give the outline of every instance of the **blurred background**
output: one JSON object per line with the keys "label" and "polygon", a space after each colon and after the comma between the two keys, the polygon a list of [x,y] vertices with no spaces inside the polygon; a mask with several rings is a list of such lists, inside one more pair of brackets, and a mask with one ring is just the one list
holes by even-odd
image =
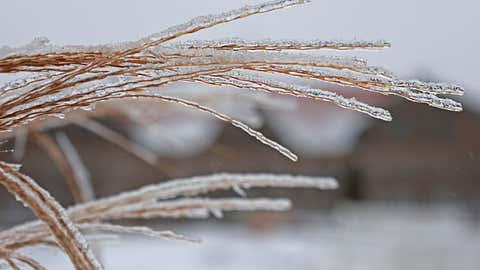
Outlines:
{"label": "blurred background", "polygon": [[[309,85],[335,91],[390,110],[395,120],[387,123],[319,102],[261,95],[247,96],[238,90],[185,84],[172,85],[171,91],[200,92],[210,97],[227,92],[232,94],[210,102],[219,110],[241,119],[293,150],[301,160],[293,163],[240,131],[201,113],[157,103],[144,103],[136,105],[154,107],[148,125],[112,119],[100,119],[102,123],[157,154],[160,158],[153,166],[78,126],[67,125],[50,131],[64,130],[74,143],[91,175],[97,198],[169,179],[221,172],[267,172],[337,177],[341,186],[337,191],[294,190],[251,190],[250,196],[291,197],[295,208],[287,213],[227,214],[223,220],[196,221],[182,220],[154,220],[147,223],[157,228],[171,229],[203,238],[205,242],[200,245],[132,238],[109,241],[96,245],[108,269],[155,268],[186,269],[477,269],[480,265],[480,111],[480,78],[477,73],[479,36],[478,1],[448,1],[316,0],[307,5],[252,17],[203,31],[185,38],[204,39],[236,36],[249,39],[269,38],[366,40],[385,39],[393,44],[393,48],[378,52],[355,51],[350,53],[368,59],[371,64],[384,66],[403,78],[452,82],[465,86],[464,113],[452,113],[386,96],[314,82]],[[216,13],[259,1],[155,1],[151,0],[123,1],[18,1],[3,2],[0,23],[0,46],[20,46],[39,36],[46,36],[55,44],[95,44],[136,39],[199,15]],[[34,142],[28,141],[23,161],[23,171],[34,178],[66,206],[74,201],[61,175],[47,155]],[[3,189],[0,193],[0,226],[5,228],[34,217]],[[31,251],[59,269],[67,269],[68,261],[58,251],[47,249]],[[1,159],[14,161],[11,153],[1,153]],[[0,76],[0,82],[12,79]],[[121,259],[127,253],[130,260]],[[14,145],[8,140],[6,147]]]}

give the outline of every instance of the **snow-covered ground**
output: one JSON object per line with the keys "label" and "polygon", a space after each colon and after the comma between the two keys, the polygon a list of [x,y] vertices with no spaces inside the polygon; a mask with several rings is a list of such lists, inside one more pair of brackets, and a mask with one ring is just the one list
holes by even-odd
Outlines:
{"label": "snow-covered ground", "polygon": [[[293,212],[301,218],[289,225],[282,225],[268,232],[253,231],[237,223],[209,222],[177,226],[176,231],[195,236],[201,236],[205,242],[198,244],[164,240],[129,237],[106,241],[95,246],[107,270],[140,269],[144,270],[155,269],[221,269],[225,270],[248,269],[347,269],[351,270],[364,269],[372,270],[407,269],[431,270],[454,269],[477,269],[480,264],[480,228],[471,222],[460,208],[450,207],[418,207],[402,205],[391,206],[359,205],[339,207],[331,213]],[[61,253],[49,248],[29,250],[51,269],[70,269],[68,261]],[[158,225],[157,229],[168,229]]]}

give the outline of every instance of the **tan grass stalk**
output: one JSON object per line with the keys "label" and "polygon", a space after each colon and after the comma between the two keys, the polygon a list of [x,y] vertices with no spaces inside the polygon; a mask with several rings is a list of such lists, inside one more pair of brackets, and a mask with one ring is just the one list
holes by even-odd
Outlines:
{"label": "tan grass stalk", "polygon": [[59,244],[72,261],[76,269],[102,269],[102,267],[95,258],[88,244],[68,216],[65,211],[50,195],[47,191],[42,188],[32,179],[18,172],[15,167],[0,161],[0,182],[7,190],[13,194],[34,212],[36,216],[46,224],[56,239]]}
{"label": "tan grass stalk", "polygon": [[58,145],[62,151],[72,170],[73,174],[73,179],[78,187],[78,192],[81,198],[81,202],[85,202],[93,200],[95,196],[89,172],[87,170],[77,150],[65,133],[59,131],[56,135],[56,141]]}
{"label": "tan grass stalk", "polygon": [[15,253],[13,254],[12,254],[11,258],[29,266],[31,269],[36,270],[46,270],[39,262],[32,258],[21,254]]}
{"label": "tan grass stalk", "polygon": [[134,142],[128,138],[119,133],[92,119],[86,118],[82,118],[80,119],[75,119],[74,122],[77,125],[90,131],[104,139],[114,144],[128,152],[143,160],[149,164],[156,165],[158,158],[157,154],[142,146]]}
{"label": "tan grass stalk", "polygon": [[69,139],[65,137],[60,137],[61,139],[58,143],[51,139],[47,134],[39,132],[33,132],[32,136],[36,143],[47,153],[63,176],[71,193],[72,193],[75,202],[80,203],[94,199],[94,194],[91,185],[88,173],[85,169],[78,155],[70,143],[65,140]]}

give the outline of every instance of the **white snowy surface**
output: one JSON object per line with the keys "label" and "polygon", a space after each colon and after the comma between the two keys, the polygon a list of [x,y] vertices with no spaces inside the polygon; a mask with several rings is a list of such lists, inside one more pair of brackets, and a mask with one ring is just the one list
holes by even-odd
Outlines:
{"label": "white snowy surface", "polygon": [[[279,226],[268,232],[255,231],[239,225],[243,220],[237,220],[236,224],[207,221],[193,225],[181,225],[174,228],[157,227],[161,229],[172,229],[191,236],[201,236],[205,242],[199,244],[130,237],[107,241],[95,246],[106,269],[122,270],[127,269],[186,269],[207,270],[221,269],[225,270],[248,269],[313,269],[386,270],[395,269],[448,270],[452,269],[475,270],[480,264],[480,232],[477,225],[469,222],[461,208],[447,206],[423,207],[398,205],[392,206],[360,205],[339,207],[331,213],[313,212],[302,213],[299,221],[292,224]],[[52,249],[28,250],[52,269],[71,269],[68,262],[64,256]]]}

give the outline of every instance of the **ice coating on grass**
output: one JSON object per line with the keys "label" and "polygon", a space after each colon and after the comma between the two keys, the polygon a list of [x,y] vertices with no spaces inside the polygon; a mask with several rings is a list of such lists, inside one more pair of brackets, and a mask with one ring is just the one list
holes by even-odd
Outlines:
{"label": "ice coating on grass", "polygon": [[203,49],[180,49],[173,47],[164,47],[154,51],[160,54],[172,55],[179,54],[189,58],[173,58],[169,61],[177,65],[188,64],[193,66],[200,65],[220,63],[225,64],[237,63],[252,64],[256,63],[299,64],[314,66],[328,66],[340,68],[356,68],[360,69],[366,67],[366,60],[358,57],[342,56],[314,55],[306,53],[277,51],[246,51],[224,50],[217,50],[209,48]]}
{"label": "ice coating on grass", "polygon": [[274,65],[271,72],[286,72],[289,74],[295,74],[301,77],[313,77],[326,82],[338,84],[344,86],[354,86],[358,88],[376,92],[388,95],[395,95],[403,97],[411,101],[428,104],[431,106],[446,110],[455,111],[462,111],[462,107],[461,103],[450,99],[437,96],[437,94],[445,94],[462,95],[464,92],[462,87],[453,84],[441,83],[430,83],[413,80],[405,81],[386,78],[381,74],[374,75],[345,69],[341,70],[324,67],[312,67],[297,65]]}
{"label": "ice coating on grass", "polygon": [[214,15],[199,16],[183,24],[173,26],[163,31],[156,33],[150,35],[137,41],[133,41],[93,46],[84,46],[80,45],[74,46],[54,46],[49,44],[48,38],[44,37],[39,37],[35,39],[30,43],[24,46],[16,48],[12,48],[5,46],[0,49],[0,57],[5,57],[18,54],[41,53],[45,53],[55,51],[70,51],[74,50],[87,51],[85,50],[98,51],[127,50],[152,43],[158,44],[185,34],[191,33],[220,24],[250,16],[255,14],[264,13],[285,8],[291,6],[303,4],[310,1],[305,0],[278,0],[261,3],[256,5],[248,5],[241,8]]}
{"label": "ice coating on grass", "polygon": [[[118,205],[102,212],[101,216],[106,219],[113,220],[119,219],[134,218],[174,217],[175,218],[181,217],[198,218],[208,218],[212,212],[216,212],[220,213],[224,211],[286,211],[291,209],[291,201],[287,199],[247,198],[181,198],[179,199],[160,201],[147,201],[136,202],[125,205]],[[90,218],[95,217],[95,212]]]}
{"label": "ice coating on grass", "polygon": [[74,212],[83,211],[91,207],[95,208],[95,205],[121,205],[127,202],[129,203],[143,201],[174,198],[181,195],[186,196],[191,196],[205,193],[211,191],[221,189],[230,189],[237,186],[243,189],[247,189],[255,187],[278,187],[291,188],[295,187],[324,189],[326,190],[338,188],[338,183],[334,178],[328,177],[319,177],[297,176],[281,174],[243,174],[221,173],[210,175],[193,177],[189,178],[173,180],[169,182],[145,186],[138,190],[122,193],[111,198],[102,199],[94,203],[88,203],[70,210]]}
{"label": "ice coating on grass", "polygon": [[249,74],[236,71],[228,72],[229,78],[220,78],[211,76],[203,78],[208,80],[212,80],[216,83],[221,83],[235,85],[236,80],[240,81],[240,87],[250,87],[254,88],[259,87],[263,89],[274,91],[280,91],[279,93],[296,95],[302,97],[308,97],[316,99],[320,99],[326,101],[331,102],[339,106],[364,113],[376,118],[387,121],[391,121],[392,118],[389,112],[383,109],[371,106],[365,103],[358,101],[353,98],[346,98],[336,93],[324,90],[300,86],[293,84],[289,84],[274,80],[263,78]]}
{"label": "ice coating on grass", "polygon": [[197,243],[201,241],[201,240],[189,237],[169,231],[156,231],[151,229],[147,227],[135,226],[124,226],[106,223],[84,223],[77,226],[82,230],[86,230],[98,232],[103,231],[111,233],[124,234],[137,234],[146,236],[150,237],[168,239],[182,240]]}
{"label": "ice coating on grass", "polygon": [[144,42],[148,42],[162,40],[167,40],[179,35],[181,33],[185,33],[197,31],[201,29],[213,26],[220,23],[224,23],[255,14],[267,12],[284,8],[290,6],[302,4],[309,2],[304,0],[277,0],[254,5],[248,5],[241,8],[222,13],[215,15],[199,16],[185,23],[171,27],[162,32],[151,35],[141,40]]}
{"label": "ice coating on grass", "polygon": [[304,41],[300,40],[287,39],[275,40],[270,39],[256,40],[247,40],[237,37],[214,40],[188,40],[174,43],[176,47],[190,49],[211,48],[221,50],[284,50],[313,50],[326,49],[341,50],[364,49],[381,49],[390,47],[390,43],[384,40],[370,41],[365,41],[355,40],[351,41],[321,40],[317,39]]}

